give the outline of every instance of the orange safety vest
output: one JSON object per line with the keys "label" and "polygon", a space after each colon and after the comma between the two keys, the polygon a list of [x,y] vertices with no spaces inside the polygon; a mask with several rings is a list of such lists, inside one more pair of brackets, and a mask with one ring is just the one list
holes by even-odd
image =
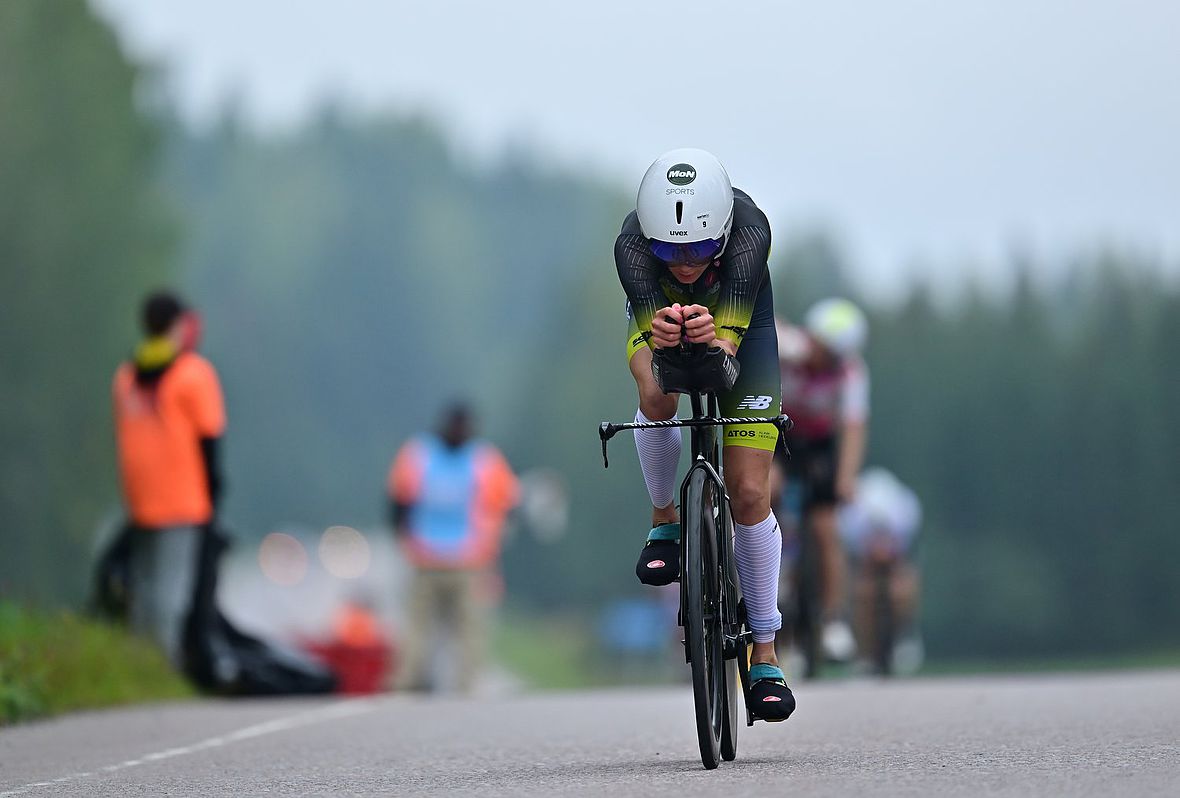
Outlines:
{"label": "orange safety vest", "polygon": [[135,366],[128,362],[118,367],[113,384],[113,400],[119,471],[125,504],[131,520],[140,527],[153,528],[206,524],[211,520],[213,510],[200,440],[222,436],[226,423],[222,393],[216,372],[210,363],[199,355],[190,352],[179,355],[153,386],[142,386],[137,383]]}

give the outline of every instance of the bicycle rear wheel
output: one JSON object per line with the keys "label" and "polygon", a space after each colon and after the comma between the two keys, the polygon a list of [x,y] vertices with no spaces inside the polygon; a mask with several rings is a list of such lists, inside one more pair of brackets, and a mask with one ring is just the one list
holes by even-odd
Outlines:
{"label": "bicycle rear wheel", "polygon": [[872,650],[874,669],[879,676],[892,676],[892,664],[895,639],[895,622],[891,589],[893,566],[887,563],[877,563],[872,566],[873,592],[872,625]]}
{"label": "bicycle rear wheel", "polygon": [[715,510],[719,504],[716,487],[704,469],[696,468],[690,474],[682,502],[684,525],[683,574],[684,630],[692,676],[698,741],[703,765],[707,769],[714,769],[719,765],[721,735],[728,711],[720,578],[718,562]]}

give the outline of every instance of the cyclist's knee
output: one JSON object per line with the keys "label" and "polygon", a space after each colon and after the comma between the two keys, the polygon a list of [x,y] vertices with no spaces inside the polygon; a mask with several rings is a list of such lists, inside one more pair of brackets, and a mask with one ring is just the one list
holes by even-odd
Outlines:
{"label": "cyclist's knee", "polygon": [[663,394],[650,371],[651,355],[642,349],[632,357],[629,367],[636,382],[639,398],[640,409],[644,416],[653,421],[668,420],[677,414],[679,394]]}
{"label": "cyclist's knee", "polygon": [[738,523],[753,524],[761,522],[770,513],[770,490],[766,480],[761,474],[739,474],[737,475],[727,475],[728,488],[733,516]]}
{"label": "cyclist's knee", "polygon": [[678,408],[677,394],[665,395],[656,388],[653,392],[645,391],[641,385],[639,397],[640,409],[644,416],[653,421],[662,421],[670,419],[675,416]]}

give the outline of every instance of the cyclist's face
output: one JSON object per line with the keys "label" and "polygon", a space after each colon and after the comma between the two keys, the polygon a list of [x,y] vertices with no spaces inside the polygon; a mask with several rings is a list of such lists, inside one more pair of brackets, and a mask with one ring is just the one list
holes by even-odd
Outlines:
{"label": "cyclist's face", "polygon": [[652,240],[650,244],[651,252],[658,260],[662,261],[677,280],[683,284],[693,284],[720,255],[725,243],[724,238],[681,243]]}
{"label": "cyclist's face", "polygon": [[814,369],[828,369],[833,368],[840,363],[839,357],[813,336],[811,338],[812,344],[808,361],[808,365]]}
{"label": "cyclist's face", "polygon": [[683,263],[669,263],[668,268],[677,281],[683,284],[693,284],[698,280],[710,264],[708,263],[701,264]]}

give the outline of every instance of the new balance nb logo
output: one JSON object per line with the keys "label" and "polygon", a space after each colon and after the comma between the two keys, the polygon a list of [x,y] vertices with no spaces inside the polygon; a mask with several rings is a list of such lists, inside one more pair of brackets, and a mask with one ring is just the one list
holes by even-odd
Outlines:
{"label": "new balance nb logo", "polygon": [[738,410],[748,409],[751,410],[763,410],[769,408],[772,402],[772,397],[763,395],[764,396],[746,396],[737,406]]}

